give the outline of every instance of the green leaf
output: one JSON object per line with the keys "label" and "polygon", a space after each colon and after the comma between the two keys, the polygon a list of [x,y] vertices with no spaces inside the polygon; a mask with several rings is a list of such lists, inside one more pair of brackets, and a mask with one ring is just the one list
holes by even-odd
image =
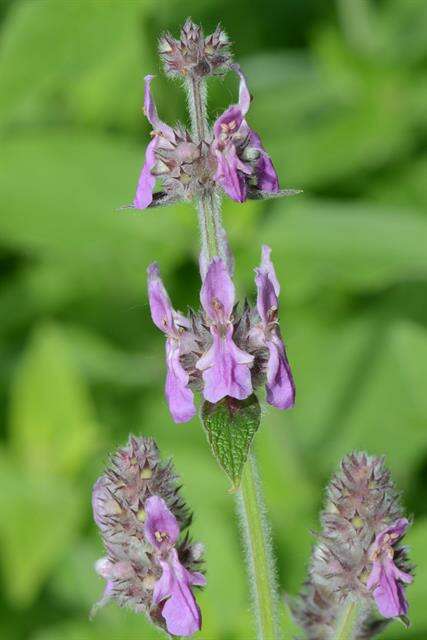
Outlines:
{"label": "green leaf", "polygon": [[345,410],[327,435],[328,441],[318,445],[322,447],[322,461],[333,462],[354,448],[366,450],[374,454],[386,454],[388,463],[401,480],[406,481],[415,465],[421,463],[427,450],[426,432],[427,424],[427,397],[425,391],[425,381],[427,377],[427,330],[412,323],[400,321],[393,324],[389,327],[379,326],[375,336],[375,343],[371,343],[370,358],[368,353],[358,381],[358,386],[353,388],[354,396],[347,395],[348,404]]}
{"label": "green leaf", "polygon": [[254,436],[259,426],[261,413],[258,398],[254,394],[245,400],[241,401],[227,397],[223,400],[215,404],[204,401],[202,409],[202,421],[207,433],[209,443],[213,454],[218,462],[232,482],[234,491],[239,486],[244,465],[247,459]]}
{"label": "green leaf", "polygon": [[2,456],[0,460],[0,484],[2,488],[0,499],[0,529],[1,559],[4,578],[4,588],[13,604],[24,607],[30,604],[62,555],[66,553],[74,539],[81,517],[81,502],[75,488],[70,486],[61,479],[41,475],[29,477],[25,472],[13,459]]}
{"label": "green leaf", "polygon": [[142,60],[146,60],[150,53],[145,50],[145,39],[139,23],[149,0],[106,0],[101,3],[78,0],[62,3],[52,0],[41,2],[16,2],[7,19],[0,50],[0,83],[3,89],[0,100],[0,126],[20,123],[77,121],[97,127],[124,126],[135,129],[141,121],[140,106],[142,98]]}
{"label": "green leaf", "polygon": [[95,425],[92,407],[84,384],[69,355],[66,341],[60,329],[53,325],[43,325],[38,328],[33,336],[16,373],[11,394],[10,427],[11,431],[11,446],[17,458],[22,461],[27,472],[37,474],[74,475],[83,467],[88,456],[92,452],[96,436]]}
{"label": "green leaf", "polygon": [[[59,272],[64,275],[62,279],[76,296],[109,294],[115,299],[132,293],[132,303],[140,302],[145,288],[145,272],[149,261],[158,260],[161,265],[163,275],[196,246],[195,219],[191,206],[166,207],[159,211],[150,210],[137,216],[133,211],[116,211],[116,208],[132,200],[144,154],[144,147],[139,148],[103,135],[77,133],[71,129],[46,133],[28,133],[2,141],[2,153],[0,159],[0,199],[7,203],[7,215],[0,216],[0,235],[4,243],[21,252],[30,254],[55,273]],[[25,175],[25,190],[21,187]],[[173,236],[175,242],[165,242]]]}
{"label": "green leaf", "polygon": [[263,231],[263,241],[272,246],[278,277],[282,282],[284,294],[299,298],[317,293],[321,287],[350,291],[375,290],[400,280],[427,278],[427,264],[425,254],[427,243],[427,219],[415,211],[394,209],[369,203],[348,203],[311,201],[299,196],[274,205],[274,211]]}

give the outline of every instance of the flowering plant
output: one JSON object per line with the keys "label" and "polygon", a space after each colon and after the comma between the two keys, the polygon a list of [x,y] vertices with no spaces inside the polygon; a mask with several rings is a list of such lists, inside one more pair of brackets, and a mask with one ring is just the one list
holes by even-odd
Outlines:
{"label": "flowering plant", "polygon": [[[200,309],[185,314],[173,308],[156,263],[148,265],[148,297],[153,322],[166,338],[166,370],[165,397],[175,423],[189,422],[197,413],[196,401],[201,398],[201,418],[213,454],[232,482],[231,491],[236,494],[246,551],[259,639],[281,639],[279,604],[273,555],[261,485],[252,448],[261,417],[259,390],[264,387],[266,403],[282,411],[294,408],[295,384],[279,324],[279,285],[268,245],[262,245],[260,266],[255,269],[256,303],[236,301],[233,273],[234,262],[221,217],[220,201],[224,195],[241,204],[246,200],[295,195],[298,190],[281,190],[274,166],[259,137],[246,121],[251,99],[245,74],[232,59],[228,38],[220,27],[206,38],[200,27],[187,19],[178,40],[167,33],[160,38],[159,50],[167,75],[183,79],[190,108],[191,132],[181,125],[173,127],[161,121],[151,92],[152,74],[145,77],[144,112],[153,129],[131,208],[143,210],[189,200],[196,202],[200,232]],[[405,586],[414,580],[406,549],[399,543],[409,525],[382,459],[354,453],[343,459],[341,469],[328,488],[328,501],[322,516],[322,531],[313,550],[309,578],[300,597],[291,603],[294,616],[309,640],[361,640],[373,637],[394,617],[408,624]],[[107,554],[95,567],[107,583],[98,607],[110,600],[146,614],[153,623],[173,636],[189,636],[201,629],[201,616],[194,591],[207,583],[199,567],[203,548],[180,536],[191,520],[179,493],[171,465],[162,463],[153,440],[130,438],[128,446],[118,451],[104,475],[96,482],[93,494],[94,519],[101,532]],[[207,118],[206,79],[231,72],[239,77],[239,98],[210,125]]]}

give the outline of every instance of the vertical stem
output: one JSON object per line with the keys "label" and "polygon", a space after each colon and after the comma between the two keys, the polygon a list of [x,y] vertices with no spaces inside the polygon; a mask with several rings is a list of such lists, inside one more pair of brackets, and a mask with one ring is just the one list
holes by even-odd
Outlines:
{"label": "vertical stem", "polygon": [[258,640],[277,640],[280,636],[279,620],[277,612],[278,599],[270,532],[266,519],[266,511],[257,470],[254,454],[250,454],[243,473],[241,487],[237,495],[244,540],[246,548],[248,571],[250,579],[253,603],[256,614],[257,636]]}
{"label": "vertical stem", "polygon": [[[198,195],[197,206],[202,248],[202,261],[207,264],[212,257],[217,256],[228,262],[226,234],[222,226],[220,204],[218,195],[211,190],[206,190]],[[186,83],[188,100],[192,129],[192,135],[195,142],[200,144],[207,140],[209,135],[206,108],[206,85],[204,80],[195,78],[188,78]]]}
{"label": "vertical stem", "polygon": [[[241,487],[237,495],[238,506],[241,518],[244,540],[247,552],[247,561],[257,625],[257,640],[279,640],[280,637],[277,594],[273,558],[269,530],[266,517],[266,511],[257,470],[254,454],[250,454],[243,473]],[[213,257],[219,256],[232,268],[225,231],[222,225],[220,202],[219,198],[212,188],[201,193],[198,199],[198,214],[202,246],[201,262],[205,267]],[[206,114],[206,90],[204,82],[190,77],[187,81],[187,89],[193,136],[196,142],[201,143],[209,137],[209,132]]]}
{"label": "vertical stem", "polygon": [[192,77],[187,80],[187,91],[189,106],[192,128],[192,132],[193,138],[196,143],[200,143],[202,140],[206,139],[208,130],[206,107],[206,84],[204,80]]}
{"label": "vertical stem", "polygon": [[360,606],[353,600],[348,600],[345,604],[341,615],[337,622],[337,626],[334,637],[334,640],[354,640],[360,611]]}

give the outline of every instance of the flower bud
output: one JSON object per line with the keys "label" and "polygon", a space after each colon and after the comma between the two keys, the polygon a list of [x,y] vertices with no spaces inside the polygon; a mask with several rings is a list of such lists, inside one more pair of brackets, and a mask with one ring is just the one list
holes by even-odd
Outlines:
{"label": "flower bud", "polygon": [[181,31],[179,40],[174,39],[169,33],[165,33],[160,39],[158,48],[159,54],[163,62],[166,73],[171,76],[201,78],[225,73],[231,62],[231,55],[229,49],[229,41],[226,34],[219,25],[214,32],[205,38],[201,27],[193,23],[191,19],[187,19]]}

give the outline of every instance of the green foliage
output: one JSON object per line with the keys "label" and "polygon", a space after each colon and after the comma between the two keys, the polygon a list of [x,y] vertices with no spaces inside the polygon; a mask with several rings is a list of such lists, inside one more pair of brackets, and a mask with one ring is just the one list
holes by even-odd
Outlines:
{"label": "green foliage", "polygon": [[[272,154],[284,187],[304,188],[304,194],[279,202],[224,203],[224,217],[236,259],[236,278],[240,295],[254,295],[253,268],[259,263],[260,243],[270,243],[282,289],[281,322],[297,385],[297,408],[284,413],[262,405],[262,426],[255,438],[279,564],[280,585],[294,595],[303,581],[325,482],[342,454],[356,447],[386,455],[416,521],[409,537],[418,577],[408,590],[412,626],[407,632],[394,622],[382,636],[390,640],[421,640],[427,636],[425,534],[426,530],[427,408],[425,388],[427,376],[427,184],[426,180],[427,90],[426,4],[424,0],[340,1],[329,3],[268,0],[263,11],[248,11],[248,2],[145,0],[17,0],[3,3],[0,10],[0,515],[0,636],[16,640],[122,640],[160,637],[139,616],[108,606],[90,623],[87,614],[104,589],[92,566],[103,552],[90,516],[90,489],[108,454],[133,431],[155,436],[165,455],[173,455],[195,516],[193,534],[206,544],[208,586],[201,597],[205,640],[235,640],[252,637],[244,570],[226,478],[214,462],[198,420],[179,426],[172,424],[163,398],[164,338],[151,324],[144,287],[147,263],[157,260],[177,308],[197,305],[198,285],[196,215],[189,205],[142,213],[116,210],[131,201],[150,129],[141,111],[144,74],[159,72],[155,49],[158,33],[167,27],[175,31],[186,14],[212,27],[219,18],[230,35],[255,97],[247,118]],[[172,123],[184,116],[185,97],[159,74],[153,89],[161,116]],[[229,78],[211,83],[210,103],[213,116],[237,98],[237,82]],[[239,438],[239,427],[208,418],[209,427]],[[224,460],[233,482],[237,482],[241,460]],[[290,636],[298,635],[284,608],[284,627]]]}
{"label": "green foliage", "polygon": [[239,487],[244,466],[248,457],[252,442],[260,423],[261,409],[257,398],[254,394],[245,400],[239,401],[227,398],[215,404],[204,401],[202,408],[202,422],[207,434],[208,440],[212,453],[231,481],[233,491]]}
{"label": "green foliage", "polygon": [[74,368],[67,352],[67,345],[60,332],[52,326],[43,326],[38,329],[32,340],[18,369],[11,392],[10,443],[15,456],[20,458],[28,474],[43,475],[50,473],[61,476],[73,476],[82,468],[94,444],[96,432],[91,408],[82,382]]}

